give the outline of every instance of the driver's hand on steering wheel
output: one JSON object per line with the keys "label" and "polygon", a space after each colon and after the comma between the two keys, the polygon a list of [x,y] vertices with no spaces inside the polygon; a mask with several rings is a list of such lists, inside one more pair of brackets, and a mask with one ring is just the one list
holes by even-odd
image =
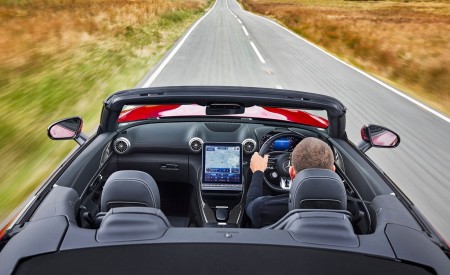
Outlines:
{"label": "driver's hand on steering wheel", "polygon": [[260,171],[264,172],[266,169],[268,165],[268,155],[266,155],[263,157],[260,156],[258,152],[255,152],[252,157],[250,163],[250,168],[253,173],[257,172],[255,171]]}

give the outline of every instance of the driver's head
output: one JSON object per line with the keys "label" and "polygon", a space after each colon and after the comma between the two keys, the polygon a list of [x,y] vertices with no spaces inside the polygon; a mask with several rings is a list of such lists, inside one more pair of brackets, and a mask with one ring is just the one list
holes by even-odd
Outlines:
{"label": "driver's head", "polygon": [[334,157],[331,148],[324,142],[319,139],[311,137],[309,137],[302,140],[294,149],[291,156],[291,165],[289,170],[290,176],[293,179],[296,175],[296,174],[305,169],[312,168],[316,168],[329,169],[335,172],[334,161]]}

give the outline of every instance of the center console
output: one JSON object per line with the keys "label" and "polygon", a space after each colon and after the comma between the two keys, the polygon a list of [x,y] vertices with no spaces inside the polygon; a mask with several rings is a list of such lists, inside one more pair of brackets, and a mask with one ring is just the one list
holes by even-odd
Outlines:
{"label": "center console", "polygon": [[245,180],[244,174],[242,144],[240,143],[203,143],[202,158],[202,168],[199,177],[200,188],[199,189],[200,209],[202,213],[202,218],[206,227],[238,227],[244,214],[243,197],[244,184]]}

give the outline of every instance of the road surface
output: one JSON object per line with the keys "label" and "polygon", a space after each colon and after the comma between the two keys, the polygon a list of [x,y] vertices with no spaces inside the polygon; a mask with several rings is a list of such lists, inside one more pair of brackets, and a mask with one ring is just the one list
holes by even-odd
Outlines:
{"label": "road surface", "polygon": [[285,29],[272,21],[242,10],[235,0],[218,0],[209,13],[196,22],[140,84],[141,86],[217,85],[268,87],[298,90],[329,95],[338,98],[348,108],[347,117],[347,132],[351,141],[356,142],[360,139],[359,131],[362,125],[369,123],[382,125],[394,130],[401,136],[401,145],[395,149],[371,149],[368,154],[394,181],[425,215],[446,239],[450,241],[450,208],[448,204],[450,196],[450,121],[448,117],[439,114],[403,96],[385,84],[347,65]]}

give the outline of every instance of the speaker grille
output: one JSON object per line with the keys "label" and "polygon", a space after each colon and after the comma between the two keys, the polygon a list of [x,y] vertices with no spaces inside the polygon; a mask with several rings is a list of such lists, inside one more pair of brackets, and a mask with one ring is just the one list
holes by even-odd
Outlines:
{"label": "speaker grille", "polygon": [[193,138],[189,141],[189,143],[190,149],[195,152],[200,152],[202,149],[203,140],[197,137]]}
{"label": "speaker grille", "polygon": [[255,141],[252,139],[247,139],[242,142],[244,152],[249,153],[253,153],[256,149],[256,141]]}
{"label": "speaker grille", "polygon": [[117,139],[116,139],[114,143],[114,148],[115,152],[119,154],[123,154],[127,152],[128,151],[130,147],[130,143],[128,139],[122,137]]}
{"label": "speaker grille", "polygon": [[234,132],[239,129],[241,125],[240,124],[228,123],[207,123],[203,124],[211,131],[216,132]]}

